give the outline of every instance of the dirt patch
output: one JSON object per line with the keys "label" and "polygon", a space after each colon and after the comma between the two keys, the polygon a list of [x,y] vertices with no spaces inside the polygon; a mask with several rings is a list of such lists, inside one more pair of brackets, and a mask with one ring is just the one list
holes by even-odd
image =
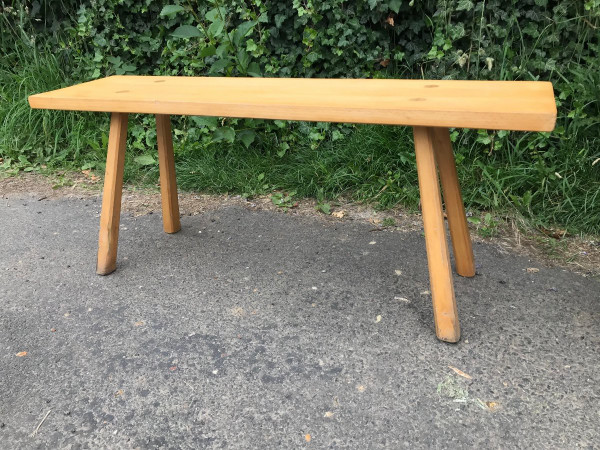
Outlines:
{"label": "dirt patch", "polygon": [[[225,206],[236,205],[251,209],[266,210],[300,216],[310,216],[326,222],[358,221],[372,224],[372,232],[389,232],[422,231],[422,222],[420,214],[412,213],[400,207],[379,211],[369,205],[361,204],[342,198],[330,202],[332,207],[330,216],[315,210],[317,203],[314,199],[302,199],[297,201],[292,208],[283,209],[272,202],[270,194],[247,199],[237,195],[223,195],[182,192],[178,194],[181,215],[196,215]],[[541,231],[530,228],[526,223],[515,218],[505,218],[496,225],[493,237],[481,237],[474,225],[470,224],[472,240],[496,245],[501,251],[517,253],[533,258],[549,266],[563,267],[587,276],[600,277],[600,237],[587,235],[566,235],[548,236],[547,230]],[[86,171],[82,173],[70,172],[47,175],[29,174],[0,178],[0,194],[2,198],[18,195],[36,196],[38,201],[68,197],[83,198],[101,196],[102,181],[96,174]],[[159,188],[136,188],[132,186],[125,186],[122,199],[122,210],[137,216],[160,212],[161,208]]]}

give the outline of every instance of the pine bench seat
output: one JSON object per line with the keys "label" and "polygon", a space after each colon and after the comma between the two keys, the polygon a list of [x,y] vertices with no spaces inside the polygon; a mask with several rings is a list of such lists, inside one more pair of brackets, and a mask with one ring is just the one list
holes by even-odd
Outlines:
{"label": "pine bench seat", "polygon": [[531,131],[553,131],[556,119],[556,108],[552,84],[545,82],[396,80],[350,79],[312,79],[200,77],[113,76],[61,89],[29,96],[31,108],[110,112],[111,118],[100,226],[97,274],[107,275],[116,269],[119,224],[128,113],[155,114],[156,120],[164,232],[175,233],[181,229],[177,194],[170,115],[184,115],[379,124],[413,126],[416,156],[436,331],[438,338],[448,342],[458,342],[460,333],[442,205],[440,186],[441,182],[457,273],[468,278],[475,275],[473,254],[448,128],[474,128]]}

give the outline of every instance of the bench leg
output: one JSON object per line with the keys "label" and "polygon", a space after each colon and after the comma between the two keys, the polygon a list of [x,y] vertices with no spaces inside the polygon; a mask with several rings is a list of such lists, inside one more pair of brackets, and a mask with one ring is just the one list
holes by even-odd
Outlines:
{"label": "bench leg", "polygon": [[433,134],[431,128],[425,127],[414,127],[414,139],[423,219],[431,287],[436,335],[441,341],[456,342],[460,339],[460,329],[455,298],[448,248],[443,217],[440,191],[433,145]]}
{"label": "bench leg", "polygon": [[171,124],[169,115],[158,114],[156,117],[156,123],[160,177],[160,183],[162,206],[163,228],[166,233],[175,233],[181,230],[176,179],[173,147],[172,140]]}
{"label": "bench leg", "polygon": [[102,275],[107,275],[113,272],[116,268],[122,189],[125,151],[128,117],[127,113],[112,113],[111,118],[103,193],[97,261],[97,274]]}
{"label": "bench leg", "polygon": [[463,277],[473,277],[475,273],[475,267],[472,246],[465,211],[458,180],[457,172],[448,128],[431,128],[436,161],[443,190],[443,195],[453,248],[456,267],[456,272]]}

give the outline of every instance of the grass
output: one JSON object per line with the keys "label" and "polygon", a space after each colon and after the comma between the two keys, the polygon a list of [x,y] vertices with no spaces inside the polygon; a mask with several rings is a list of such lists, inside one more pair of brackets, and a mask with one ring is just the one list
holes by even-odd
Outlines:
{"label": "grass", "polygon": [[[251,196],[280,191],[300,197],[315,197],[321,202],[343,195],[362,202],[371,202],[382,208],[402,204],[414,209],[418,207],[418,187],[411,131],[406,128],[363,125],[345,128],[351,131],[334,141],[332,132],[324,132],[325,139],[315,141],[312,126],[286,122],[278,132],[259,132],[253,144],[248,148],[238,143],[211,142],[210,133],[206,129],[201,140],[191,132],[190,120],[176,119],[174,123],[178,182],[181,189]],[[568,229],[571,233],[600,233],[600,146],[598,114],[590,118],[587,104],[588,117],[577,120],[559,116],[559,127],[554,134],[532,133],[453,132],[453,136],[464,199],[469,209],[491,211],[495,215],[519,213],[536,227]],[[108,115],[100,114],[31,110],[26,101],[28,95],[75,83],[68,76],[68,54],[40,52],[24,40],[14,50],[0,56],[0,171],[10,174],[22,171],[41,171],[94,169],[103,172],[108,129]],[[153,121],[149,117],[131,116],[125,175],[126,181],[139,184],[155,184],[158,178]],[[597,92],[600,85],[600,74],[589,72],[573,73],[580,89]],[[294,136],[292,147],[282,155],[280,136]],[[139,159],[144,154],[152,157]]]}

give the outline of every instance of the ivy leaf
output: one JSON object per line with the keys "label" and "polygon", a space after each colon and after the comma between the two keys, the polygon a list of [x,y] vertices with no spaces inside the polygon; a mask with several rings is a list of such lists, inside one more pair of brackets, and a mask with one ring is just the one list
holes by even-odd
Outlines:
{"label": "ivy leaf", "polygon": [[128,72],[132,72],[136,71],[137,67],[134,65],[128,64],[124,64],[122,67],[123,71]]}
{"label": "ivy leaf", "polygon": [[470,0],[459,0],[456,9],[458,11],[469,11],[473,9],[474,5],[472,1]]}
{"label": "ivy leaf", "polygon": [[190,25],[181,25],[172,33],[172,37],[179,38],[185,38],[200,37],[201,35],[200,31],[194,26]]}
{"label": "ivy leaf", "polygon": [[249,21],[243,23],[238,26],[233,35],[233,43],[238,47],[241,43],[243,38],[249,34],[249,33],[256,24],[256,21]]}
{"label": "ivy leaf", "polygon": [[399,13],[402,0],[390,0],[388,5],[390,9],[391,10],[397,14]]}
{"label": "ivy leaf", "polygon": [[250,148],[249,147],[254,141],[256,137],[256,133],[252,130],[243,130],[237,133],[237,138],[243,143],[246,148]]}
{"label": "ivy leaf", "polygon": [[213,129],[217,127],[218,122],[216,117],[215,117],[193,116],[192,115],[191,119],[195,124],[196,126],[201,127],[205,126],[209,128]]}
{"label": "ivy leaf", "polygon": [[136,163],[142,166],[153,165],[156,163],[155,159],[150,155],[143,155],[139,156],[134,159],[135,163]]}
{"label": "ivy leaf", "polygon": [[185,10],[182,6],[178,5],[167,5],[165,6],[164,6],[160,13],[160,16],[164,16],[173,15],[179,12],[181,12]]}
{"label": "ivy leaf", "polygon": [[221,127],[216,129],[213,135],[213,142],[217,142],[224,141],[229,143],[233,143],[235,139],[235,130],[230,127]]}

